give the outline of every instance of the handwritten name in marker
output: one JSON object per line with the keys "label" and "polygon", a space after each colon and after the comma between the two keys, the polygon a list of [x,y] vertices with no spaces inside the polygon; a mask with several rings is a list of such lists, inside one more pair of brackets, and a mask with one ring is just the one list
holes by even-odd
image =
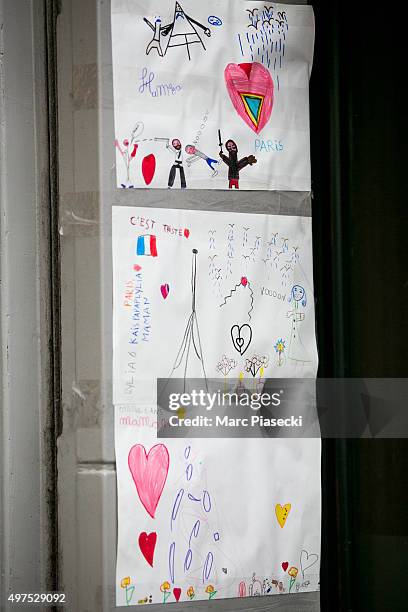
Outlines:
{"label": "handwritten name in marker", "polygon": [[139,93],[142,94],[148,93],[152,97],[163,97],[174,96],[182,90],[182,85],[178,84],[168,83],[155,83],[155,76],[154,72],[148,73],[146,66],[142,70],[141,75],[139,79],[140,83],[139,88]]}

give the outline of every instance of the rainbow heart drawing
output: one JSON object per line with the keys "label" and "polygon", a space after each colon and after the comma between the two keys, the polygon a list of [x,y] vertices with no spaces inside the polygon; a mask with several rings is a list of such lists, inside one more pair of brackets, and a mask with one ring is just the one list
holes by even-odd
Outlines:
{"label": "rainbow heart drawing", "polygon": [[233,105],[237,113],[244,121],[255,133],[259,134],[268,122],[271,116],[274,100],[274,86],[272,77],[269,71],[261,63],[253,62],[255,63],[228,64],[224,73],[227,90]]}

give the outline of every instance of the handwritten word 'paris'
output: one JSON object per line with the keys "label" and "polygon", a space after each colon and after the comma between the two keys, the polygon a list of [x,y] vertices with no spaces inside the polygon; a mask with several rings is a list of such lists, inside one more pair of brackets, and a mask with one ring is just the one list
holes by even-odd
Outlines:
{"label": "handwritten word 'paris'", "polygon": [[172,96],[175,95],[181,91],[182,85],[169,83],[163,84],[157,84],[154,82],[156,77],[153,72],[148,73],[147,67],[143,68],[139,81],[140,79],[139,93],[142,94],[147,93],[154,97]]}

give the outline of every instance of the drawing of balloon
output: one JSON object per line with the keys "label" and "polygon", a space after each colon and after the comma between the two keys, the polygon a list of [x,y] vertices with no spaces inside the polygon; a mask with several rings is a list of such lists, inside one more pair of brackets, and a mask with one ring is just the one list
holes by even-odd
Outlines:
{"label": "drawing of balloon", "polygon": [[232,298],[234,294],[238,295],[237,291],[238,291],[241,286],[245,289],[248,288],[249,297],[250,301],[250,307],[248,311],[248,317],[251,322],[251,314],[254,308],[254,296],[251,284],[246,276],[242,276],[239,281],[230,292],[227,296],[224,297],[224,302],[219,306],[222,307],[226,305],[228,300]]}
{"label": "drawing of balloon", "polygon": [[142,162],[142,173],[146,186],[150,185],[154,177],[156,169],[156,157],[152,154],[148,154],[150,155],[145,156]]}
{"label": "drawing of balloon", "polygon": [[138,122],[133,129],[129,138],[125,138],[121,143],[116,138],[114,142],[116,147],[120,153],[126,168],[126,183],[121,184],[122,188],[133,188],[134,186],[130,180],[130,166],[136,155],[138,148],[138,142],[137,138],[141,135],[144,129],[144,123]]}

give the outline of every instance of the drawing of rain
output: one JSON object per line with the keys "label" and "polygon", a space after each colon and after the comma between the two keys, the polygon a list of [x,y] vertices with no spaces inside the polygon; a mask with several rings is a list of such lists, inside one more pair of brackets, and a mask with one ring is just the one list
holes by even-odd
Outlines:
{"label": "drawing of rain", "polygon": [[277,232],[273,234],[271,239],[267,244],[267,248],[266,255],[267,259],[271,259],[272,257],[273,251],[273,247],[276,246],[276,243],[278,232]]}
{"label": "drawing of rain", "polygon": [[289,239],[283,237],[282,240],[282,250],[284,253],[288,252],[289,247],[288,244]]}
{"label": "drawing of rain", "polygon": [[248,233],[250,229],[249,227],[243,227],[243,238],[242,245],[244,248],[246,244],[247,246],[248,240]]}
{"label": "drawing of rain", "polygon": [[248,15],[248,24],[245,32],[238,33],[238,40],[241,53],[243,57],[250,56],[252,61],[256,61],[261,63],[275,73],[278,90],[280,89],[279,76],[278,71],[282,69],[285,53],[286,39],[289,28],[286,11],[277,11],[274,6],[270,5],[262,8],[248,9],[246,11]]}
{"label": "drawing of rain", "polygon": [[234,258],[234,224],[229,224],[229,229],[227,239],[227,267],[226,278],[228,275],[232,275],[232,261]]}

